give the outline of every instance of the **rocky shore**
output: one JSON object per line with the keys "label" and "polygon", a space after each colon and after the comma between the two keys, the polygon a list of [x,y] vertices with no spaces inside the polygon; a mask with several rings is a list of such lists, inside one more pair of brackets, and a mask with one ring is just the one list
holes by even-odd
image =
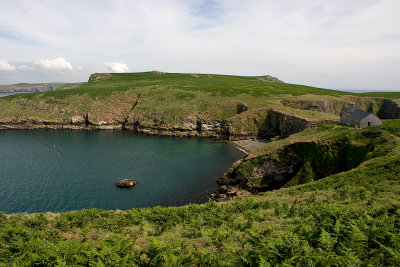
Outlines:
{"label": "rocky shore", "polygon": [[67,130],[125,130],[150,135],[155,135],[185,137],[194,137],[211,138],[221,140],[265,139],[267,140],[276,136],[286,137],[294,133],[302,131],[309,127],[313,127],[322,122],[329,123],[335,123],[335,121],[319,120],[309,120],[291,115],[271,109],[267,109],[256,115],[250,117],[253,129],[249,130],[240,128],[240,121],[228,120],[207,120],[198,118],[185,121],[168,123],[160,119],[156,118],[149,120],[133,120],[119,121],[93,120],[89,113],[73,116],[69,119],[53,120],[47,120],[31,118],[29,119],[15,119],[4,121],[0,121],[0,129],[44,129]]}

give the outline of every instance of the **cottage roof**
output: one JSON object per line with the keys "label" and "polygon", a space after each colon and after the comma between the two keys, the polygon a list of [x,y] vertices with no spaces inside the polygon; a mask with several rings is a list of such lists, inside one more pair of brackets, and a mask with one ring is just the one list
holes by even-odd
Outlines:
{"label": "cottage roof", "polygon": [[373,113],[371,113],[360,110],[356,110],[352,112],[351,113],[351,117],[354,119],[352,120],[360,121],[364,118]]}
{"label": "cottage roof", "polygon": [[345,109],[344,108],[342,112],[350,112],[350,113],[355,111],[356,110],[362,110],[357,107],[358,106],[353,105],[349,107]]}
{"label": "cottage roof", "polygon": [[342,111],[343,112],[350,113],[352,119],[356,121],[359,121],[373,113],[366,112],[360,109],[356,106],[353,105],[353,106],[347,108]]}

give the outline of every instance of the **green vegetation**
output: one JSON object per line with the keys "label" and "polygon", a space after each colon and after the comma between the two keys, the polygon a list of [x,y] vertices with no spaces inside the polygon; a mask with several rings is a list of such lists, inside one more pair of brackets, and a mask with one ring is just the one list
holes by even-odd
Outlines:
{"label": "green vegetation", "polygon": [[[365,143],[365,139],[379,140],[373,144],[379,149],[366,152],[366,162],[354,169],[326,177],[314,182],[220,203],[209,202],[202,205],[189,205],[181,207],[134,209],[123,212],[119,211],[85,210],[62,213],[0,215],[0,263],[8,265],[133,265],[148,266],[211,265],[223,266],[283,264],[292,265],[384,265],[395,266],[400,264],[400,147],[398,143],[400,135],[400,121],[392,120],[379,127],[373,127],[360,131],[353,131],[351,139],[355,144]],[[324,126],[277,141],[282,144],[315,136],[334,135],[333,130],[336,126]],[[392,143],[380,142],[379,138],[390,134]],[[352,131],[341,127],[338,131],[342,137]],[[308,174],[311,164],[307,163],[301,173]]]}
{"label": "green vegetation", "polygon": [[[198,77],[192,77],[188,74],[155,74],[147,71],[146,73],[138,73],[114,74],[105,79],[86,83],[72,89],[30,94],[8,96],[0,99],[0,114],[3,121],[19,119],[31,119],[53,121],[63,121],[69,119],[73,116],[90,112],[92,122],[106,121],[111,122],[121,120],[121,114],[125,112],[139,93],[142,97],[135,113],[143,120],[151,120],[155,117],[167,122],[183,121],[192,116],[199,116],[205,119],[228,119],[237,115],[237,103],[242,102],[249,106],[250,112],[267,107],[286,109],[277,101],[283,97],[295,97],[309,95],[336,97],[343,97],[355,94],[338,91],[322,89],[308,86],[267,82],[259,80],[255,77],[230,76],[226,75],[198,75]],[[330,114],[298,110],[286,110],[308,118],[317,117],[332,119]]]}
{"label": "green vegetation", "polygon": [[199,75],[195,78],[187,74],[176,74],[172,73],[164,74],[154,74],[150,72],[142,73],[125,73],[113,74],[110,78],[98,81],[91,81],[77,88],[66,91],[55,91],[42,93],[43,98],[65,98],[69,96],[87,94],[92,97],[106,97],[116,91],[126,91],[150,86],[155,87],[166,86],[172,89],[179,89],[182,91],[193,91],[208,92],[216,96],[226,96],[230,97],[242,94],[248,94],[254,96],[268,96],[280,94],[302,95],[306,94],[327,95],[337,96],[346,95],[353,95],[355,94],[339,91],[322,89],[308,86],[287,84],[283,83],[271,83],[259,80],[254,77],[219,75]]}
{"label": "green vegetation", "polygon": [[[281,189],[219,203],[211,202],[201,205],[189,205],[181,207],[157,207],[124,211],[85,210],[61,213],[17,214],[8,215],[0,213],[0,265],[23,266],[41,265],[152,266],[200,265],[231,266],[305,265],[316,266],[339,265],[357,265],[400,266],[400,120],[391,120],[378,127],[356,130],[341,126],[324,124],[267,144],[249,155],[237,172],[244,177],[251,178],[253,183],[264,184],[269,182],[269,175],[257,176],[255,171],[269,159],[280,163],[302,159],[296,171]],[[400,104],[398,93],[380,93],[354,94],[299,85],[265,82],[253,77],[244,77],[220,75],[207,75],[135,73],[105,75],[106,79],[91,81],[73,89],[5,97],[0,99],[0,122],[4,123],[28,120],[69,123],[72,117],[86,114],[91,123],[138,123],[152,126],[154,122],[174,125],[187,122],[196,123],[198,118],[205,120],[229,120],[231,133],[266,131],[282,132],[282,127],[301,127],[304,120],[318,124],[323,121],[338,121],[337,113],[345,106],[355,102],[376,113],[383,103],[370,97],[391,97],[395,103]],[[268,115],[270,108],[280,112],[276,117]],[[238,112],[238,104],[248,107],[248,111]],[[293,124],[289,126],[283,123],[292,120]]]}
{"label": "green vegetation", "polygon": [[[222,121],[231,128],[223,134],[228,133],[233,136],[264,136],[262,128],[269,128],[273,132],[267,132],[264,137],[281,133],[281,127],[286,135],[301,130],[307,125],[325,121],[337,121],[342,108],[357,103],[361,108],[381,114],[383,118],[396,107],[399,103],[392,106],[389,102],[382,106],[382,98],[370,98],[363,95],[345,92],[292,84],[267,82],[254,77],[200,74],[195,76],[187,74],[159,74],[148,72],[144,73],[100,74],[100,80],[92,80],[75,88],[48,92],[7,96],[0,99],[0,123],[8,124],[12,122],[33,122],[37,125],[69,125],[77,117],[86,116],[90,125],[126,125],[132,128],[172,130],[177,128],[186,130],[193,127],[197,121]],[[295,117],[305,121],[301,128],[292,120],[288,120],[289,125],[282,127],[286,115]],[[140,94],[140,100],[133,111],[131,108]],[[279,117],[270,114],[271,109],[283,115]],[[246,107],[246,112],[239,112],[238,106]]]}
{"label": "green vegetation", "polygon": [[[301,184],[320,179],[327,176],[340,172],[347,171],[358,166],[363,162],[379,157],[385,156],[395,152],[400,145],[398,138],[399,122],[395,120],[393,121],[385,121],[384,126],[376,127],[370,127],[355,131],[348,127],[336,125],[322,125],[316,129],[311,129],[278,141],[271,142],[251,153],[238,168],[237,173],[248,178],[252,185],[257,187],[261,187],[268,190],[273,189]],[[275,172],[269,173],[266,166]],[[275,179],[279,175],[283,178]]]}
{"label": "green vegetation", "polygon": [[394,99],[400,98],[400,92],[370,92],[368,93],[362,93],[358,94],[361,96],[376,97],[396,98]]}

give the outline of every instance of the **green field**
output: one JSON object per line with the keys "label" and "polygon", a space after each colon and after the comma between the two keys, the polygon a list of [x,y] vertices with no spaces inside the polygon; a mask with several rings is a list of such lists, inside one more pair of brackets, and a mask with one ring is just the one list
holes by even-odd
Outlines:
{"label": "green field", "polygon": [[[17,214],[0,214],[0,265],[9,266],[53,265],[68,266],[82,265],[99,266],[248,266],[293,265],[308,266],[349,265],[400,266],[400,120],[384,120],[384,125],[358,130],[347,127],[322,123],[336,121],[342,108],[351,104],[357,104],[363,109],[390,116],[385,100],[397,105],[400,93],[379,93],[355,94],[300,85],[264,82],[252,77],[213,75],[168,74],[136,73],[131,74],[112,74],[107,80],[91,81],[76,88],[51,92],[9,96],[0,99],[0,123],[30,120],[67,122],[74,115],[89,114],[91,122],[105,121],[109,123],[137,118],[143,123],[157,119],[167,125],[203,120],[227,120],[234,129],[254,131],[274,126],[266,113],[271,109],[280,112],[282,122],[295,118],[317,122],[314,126],[284,138],[278,135],[271,142],[249,154],[238,167],[236,174],[257,186],[268,184],[268,177],[257,176],[264,163],[270,159],[280,163],[301,159],[302,163],[296,175],[279,189],[223,202],[208,202],[202,205],[194,204],[181,207],[158,207],[120,211],[86,210],[61,213]],[[248,110],[238,112],[238,103],[246,104]]]}

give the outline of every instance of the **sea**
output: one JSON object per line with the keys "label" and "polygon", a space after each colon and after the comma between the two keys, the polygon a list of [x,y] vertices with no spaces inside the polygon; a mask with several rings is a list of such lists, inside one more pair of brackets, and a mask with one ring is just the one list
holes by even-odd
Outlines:
{"label": "sea", "polygon": [[[229,143],[205,139],[139,135],[126,131],[84,131],[38,130],[1,130],[0,135],[0,211],[4,213],[35,212],[58,212],[85,209],[124,210],[135,208],[158,206],[179,206],[191,203],[205,203],[213,191],[218,190],[217,179],[236,161],[246,155]],[[120,188],[115,186],[116,181],[127,178],[138,180],[138,184],[131,188]]]}

